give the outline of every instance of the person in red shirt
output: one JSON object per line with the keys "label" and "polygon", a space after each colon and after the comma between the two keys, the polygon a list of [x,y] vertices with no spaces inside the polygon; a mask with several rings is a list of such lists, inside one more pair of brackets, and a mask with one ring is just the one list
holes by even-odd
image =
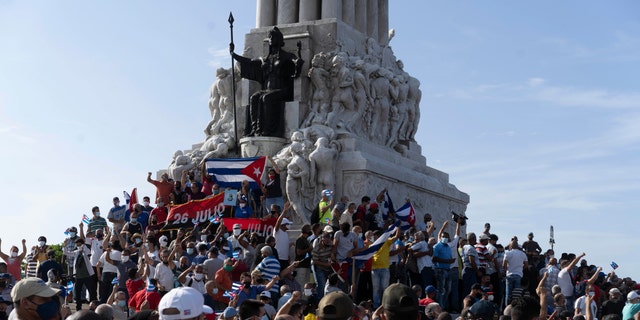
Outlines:
{"label": "person in red shirt", "polygon": [[152,184],[156,187],[156,199],[161,198],[165,199],[166,202],[172,192],[174,187],[173,183],[169,181],[169,177],[167,173],[162,173],[160,181],[151,179],[152,172],[148,172],[147,181]]}
{"label": "person in red shirt", "polygon": [[147,287],[140,290],[133,295],[129,300],[129,307],[133,309],[137,312],[144,310],[157,310],[161,297],[158,292],[157,279],[149,279],[149,283]]}
{"label": "person in red shirt", "polygon": [[422,306],[426,306],[430,304],[430,303],[437,302],[436,300],[435,302],[436,292],[437,292],[435,287],[431,285],[428,285],[425,289],[426,296],[424,299],[420,299],[419,301],[419,305]]}
{"label": "person in red shirt", "polygon": [[26,241],[24,238],[22,241],[22,253],[18,254],[18,247],[14,246],[11,247],[9,255],[2,252],[1,247],[1,239],[0,242],[0,258],[6,262],[7,266],[7,272],[12,275],[16,282],[21,280],[21,264],[26,254]]}
{"label": "person in red shirt", "polygon": [[370,203],[371,198],[367,196],[363,196],[361,199],[361,203],[357,208],[357,209],[352,218],[353,222],[353,225],[359,225],[364,228],[364,222],[367,209]]}

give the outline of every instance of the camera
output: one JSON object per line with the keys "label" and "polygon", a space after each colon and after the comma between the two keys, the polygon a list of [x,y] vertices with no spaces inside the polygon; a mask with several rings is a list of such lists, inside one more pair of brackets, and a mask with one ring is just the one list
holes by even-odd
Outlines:
{"label": "camera", "polygon": [[457,214],[455,211],[452,211],[452,220],[457,223],[460,223],[460,225],[465,225],[468,218],[466,216]]}

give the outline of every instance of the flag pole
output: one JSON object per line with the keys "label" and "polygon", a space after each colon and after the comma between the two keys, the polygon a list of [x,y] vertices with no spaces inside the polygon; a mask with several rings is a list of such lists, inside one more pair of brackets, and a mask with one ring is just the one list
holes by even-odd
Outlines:
{"label": "flag pole", "polygon": [[[236,103],[236,87],[235,74],[234,63],[233,52],[231,52],[231,64],[232,86],[232,93],[234,124],[234,143],[236,152],[240,155],[240,151],[238,145],[238,133],[237,126]],[[230,46],[234,48],[233,31],[233,26],[234,18],[231,11],[228,19],[230,30]]]}

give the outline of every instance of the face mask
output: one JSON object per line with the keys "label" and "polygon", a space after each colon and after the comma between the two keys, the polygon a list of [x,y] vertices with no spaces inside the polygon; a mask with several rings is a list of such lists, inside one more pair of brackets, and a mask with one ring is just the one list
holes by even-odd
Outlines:
{"label": "face mask", "polygon": [[69,235],[71,238],[75,238],[76,237],[76,233],[74,232],[70,232]]}
{"label": "face mask", "polygon": [[149,243],[145,243],[144,246],[147,248],[145,249],[149,249]]}
{"label": "face mask", "polygon": [[102,234],[96,234],[96,238],[100,240],[103,239],[104,235]]}
{"label": "face mask", "polygon": [[125,262],[129,261],[130,257],[128,256],[122,256],[121,261],[123,263],[127,263]]}
{"label": "face mask", "polygon": [[150,205],[150,202],[146,201],[145,202],[144,200],[143,205],[146,207]]}
{"label": "face mask", "polygon": [[44,241],[39,241],[39,246],[42,247],[47,243]]}
{"label": "face mask", "polygon": [[213,288],[212,290],[212,294],[214,294],[214,295],[218,293],[218,288]]}
{"label": "face mask", "polygon": [[593,297],[595,294],[595,292],[591,291],[587,293],[589,294],[588,295],[591,297]]}
{"label": "face mask", "polygon": [[118,300],[120,301],[117,301],[117,306],[123,308],[126,306],[126,301],[122,300],[123,301]]}
{"label": "face mask", "polygon": [[249,281],[243,283],[244,287],[248,287],[247,288],[251,286],[251,282]]}
{"label": "face mask", "polygon": [[201,281],[203,278],[203,274],[201,273],[195,273],[194,275],[194,279],[197,281]]}
{"label": "face mask", "polygon": [[304,295],[307,296],[311,296],[312,294],[312,289],[305,288],[304,291]]}
{"label": "face mask", "polygon": [[363,234],[361,233],[357,233],[357,237],[360,239],[361,239]]}
{"label": "face mask", "polygon": [[441,243],[446,244],[450,241],[449,240],[448,238],[442,238],[441,241]]}
{"label": "face mask", "polygon": [[50,319],[56,316],[56,315],[59,311],[59,305],[57,301],[56,300],[52,300],[42,304],[36,305],[38,306],[36,311],[40,318],[43,319]]}
{"label": "face mask", "polygon": [[554,258],[554,255],[549,255],[549,260]]}
{"label": "face mask", "polygon": [[233,235],[235,236],[239,236],[241,234],[242,230],[240,229],[233,229]]}
{"label": "face mask", "polygon": [[139,244],[143,241],[139,238],[137,238],[134,240],[136,244]]}
{"label": "face mask", "polygon": [[223,268],[225,271],[230,272],[233,270],[233,266],[229,265],[225,265]]}
{"label": "face mask", "polygon": [[246,203],[239,203],[239,207],[241,208],[245,208],[246,207]]}
{"label": "face mask", "polygon": [[168,265],[169,263],[169,261],[164,261],[163,259],[162,263],[165,265]]}
{"label": "face mask", "polygon": [[18,252],[14,252],[16,251],[12,252],[11,251],[11,256],[12,258],[16,258],[18,256]]}
{"label": "face mask", "polygon": [[97,217],[100,217],[100,212],[96,212],[93,214]]}
{"label": "face mask", "polygon": [[201,240],[202,242],[206,242],[207,240],[207,235],[201,235]]}
{"label": "face mask", "polygon": [[223,236],[224,238],[228,238],[229,237],[229,233],[227,232],[225,232]]}
{"label": "face mask", "polygon": [[192,248],[187,248],[187,254],[192,255],[194,253],[194,249]]}
{"label": "face mask", "polygon": [[130,221],[132,224],[137,224],[138,220],[137,222],[137,218],[131,218]]}
{"label": "face mask", "polygon": [[165,206],[164,205],[164,202],[158,202],[158,206],[161,207]]}

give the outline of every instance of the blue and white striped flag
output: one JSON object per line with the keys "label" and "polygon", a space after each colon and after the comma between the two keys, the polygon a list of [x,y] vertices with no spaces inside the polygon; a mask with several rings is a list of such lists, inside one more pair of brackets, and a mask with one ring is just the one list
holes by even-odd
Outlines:
{"label": "blue and white striped flag", "polygon": [[406,203],[396,211],[396,217],[404,223],[401,223],[401,229],[403,230],[407,230],[412,226],[415,224],[415,211],[410,201]]}
{"label": "blue and white striped flag", "polygon": [[147,283],[146,292],[152,292],[156,290],[156,286],[151,282],[149,277],[147,277]]}
{"label": "blue and white striped flag", "polygon": [[225,291],[223,295],[225,297],[232,299],[242,290],[242,284],[239,282],[233,282],[232,285],[232,289],[229,291]]}
{"label": "blue and white striped flag", "polygon": [[226,188],[241,189],[241,184],[243,180],[248,180],[250,184],[250,188],[254,189],[260,187],[260,179],[264,170],[265,161],[265,157],[256,157],[252,158],[244,158],[206,159],[205,163],[207,174],[211,175],[214,182],[218,184],[221,188]]}
{"label": "blue and white striped flag", "polygon": [[373,256],[391,236],[396,232],[396,228],[400,225],[400,221],[396,221],[393,225],[389,226],[389,228],[382,234],[380,236],[375,242],[366,249],[360,252],[353,256],[354,259],[359,260],[367,260]]}
{"label": "blue and white striped flag", "polygon": [[83,214],[82,221],[84,223],[88,225],[90,220],[90,218],[85,214]]}

